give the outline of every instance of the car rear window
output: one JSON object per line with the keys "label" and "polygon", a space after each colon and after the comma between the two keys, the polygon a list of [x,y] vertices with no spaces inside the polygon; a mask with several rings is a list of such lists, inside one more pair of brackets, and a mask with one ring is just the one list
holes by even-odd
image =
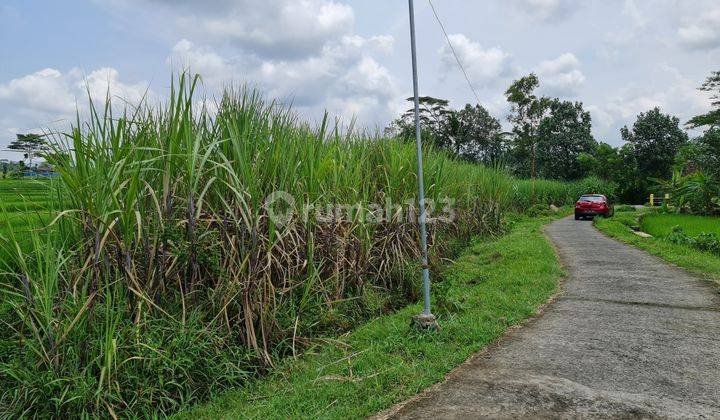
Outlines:
{"label": "car rear window", "polygon": [[579,200],[579,201],[584,202],[588,202],[599,203],[604,202],[604,198],[601,196],[581,196]]}

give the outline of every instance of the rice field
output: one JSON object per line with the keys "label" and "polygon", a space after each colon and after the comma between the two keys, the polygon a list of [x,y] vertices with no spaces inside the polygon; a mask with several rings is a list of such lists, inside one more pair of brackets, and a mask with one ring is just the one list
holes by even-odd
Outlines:
{"label": "rice field", "polygon": [[720,237],[720,218],[714,217],[680,214],[646,214],[641,219],[641,226],[642,230],[656,237],[663,237],[672,232],[673,227],[680,226],[685,234],[689,236],[694,237],[702,233],[714,233]]}
{"label": "rice field", "polygon": [[25,236],[30,228],[42,227],[44,222],[53,211],[55,202],[50,195],[53,189],[52,181],[45,179],[30,179],[12,180],[0,179],[0,237],[8,235],[11,226],[19,237]]}

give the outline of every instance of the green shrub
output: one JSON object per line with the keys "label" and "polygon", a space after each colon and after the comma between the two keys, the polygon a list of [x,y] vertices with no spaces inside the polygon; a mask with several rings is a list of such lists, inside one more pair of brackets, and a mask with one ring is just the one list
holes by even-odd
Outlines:
{"label": "green shrub", "polygon": [[685,234],[684,230],[679,226],[674,226],[671,231],[667,236],[666,234],[665,240],[680,245],[684,245],[691,246],[693,243],[692,238]]}
{"label": "green shrub", "polygon": [[668,208],[675,212],[703,215],[713,215],[720,214],[720,181],[713,176],[701,171],[697,171],[686,175],[684,175],[677,169],[669,180],[657,180],[659,190],[670,195],[668,202],[663,202],[663,207]]}
{"label": "green shrub", "polygon": [[527,216],[534,217],[539,217],[551,215],[553,213],[550,209],[548,205],[539,204],[535,204],[530,207],[524,212]]}
{"label": "green shrub", "polygon": [[711,233],[701,233],[694,238],[694,247],[700,250],[720,255],[720,236],[719,236],[713,232]]}
{"label": "green shrub", "polygon": [[694,237],[688,236],[680,226],[674,226],[669,234],[665,236],[665,240],[680,245],[691,247],[703,251],[715,254],[720,256],[720,236],[713,232],[709,233],[703,232]]}

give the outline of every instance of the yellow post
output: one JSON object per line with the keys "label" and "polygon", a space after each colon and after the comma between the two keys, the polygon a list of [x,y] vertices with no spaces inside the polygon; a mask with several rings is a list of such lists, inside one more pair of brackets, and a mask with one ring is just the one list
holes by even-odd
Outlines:
{"label": "yellow post", "polygon": [[665,193],[664,197],[666,201],[669,200],[670,196],[669,193]]}
{"label": "yellow post", "polygon": [[654,194],[650,194],[650,205],[651,207],[654,206]]}

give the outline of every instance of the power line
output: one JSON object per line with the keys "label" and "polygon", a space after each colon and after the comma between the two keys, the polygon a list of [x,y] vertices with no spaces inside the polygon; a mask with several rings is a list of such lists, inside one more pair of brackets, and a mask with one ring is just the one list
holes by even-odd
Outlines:
{"label": "power line", "polygon": [[427,0],[437,21],[443,33],[448,44],[455,59],[463,74],[465,79],[477,101],[479,105],[481,102],[479,96],[473,86],[463,65],[451,41],[450,40],[446,30],[431,0]]}

